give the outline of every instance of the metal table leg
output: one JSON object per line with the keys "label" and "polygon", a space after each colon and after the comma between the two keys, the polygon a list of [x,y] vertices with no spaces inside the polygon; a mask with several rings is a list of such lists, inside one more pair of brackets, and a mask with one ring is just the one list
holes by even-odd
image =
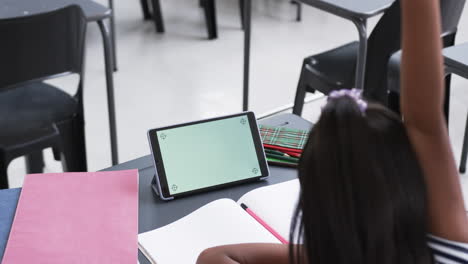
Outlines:
{"label": "metal table leg", "polygon": [[248,111],[249,89],[249,81],[250,59],[250,49],[251,27],[251,0],[241,0],[244,1],[244,66],[243,89],[243,111]]}
{"label": "metal table leg", "polygon": [[240,17],[241,19],[241,28],[243,31],[245,27],[244,24],[245,21],[244,12],[245,14],[244,10],[245,0],[239,0]]}
{"label": "metal table leg", "polygon": [[108,104],[109,120],[110,133],[111,145],[112,161],[112,165],[118,164],[118,151],[117,144],[116,125],[115,110],[114,93],[113,74],[112,67],[114,66],[113,59],[113,55],[112,51],[113,47],[111,42],[111,38],[108,30],[105,24],[102,20],[97,21],[102,35],[104,46],[105,68],[106,73],[107,95]]}
{"label": "metal table leg", "polygon": [[117,62],[116,45],[116,41],[115,22],[115,13],[113,0],[108,0],[109,7],[112,11],[112,13],[110,19],[110,29],[112,40],[112,47],[113,63],[113,67],[114,71],[117,71]]}
{"label": "metal table leg", "polygon": [[161,5],[159,0],[152,0],[152,5],[153,11],[152,15],[156,30],[157,33],[164,33],[165,31],[164,23],[162,14]]}
{"label": "metal table leg", "polygon": [[357,62],[356,73],[356,85],[355,83],[356,88],[363,89],[364,87],[365,76],[365,72],[367,53],[367,20],[363,19],[358,19],[353,21],[358,31],[359,35],[359,49]]}
{"label": "metal table leg", "polygon": [[149,9],[149,5],[148,0],[140,0],[143,13],[143,16],[144,20],[148,20],[152,17]]}
{"label": "metal table leg", "polygon": [[207,27],[208,35],[208,39],[212,40],[217,38],[218,36],[217,21],[215,0],[204,0],[200,2],[204,5],[203,6]]}
{"label": "metal table leg", "polygon": [[302,3],[298,1],[292,0],[290,2],[291,4],[295,4],[297,7],[296,17],[296,21],[299,22],[302,20]]}

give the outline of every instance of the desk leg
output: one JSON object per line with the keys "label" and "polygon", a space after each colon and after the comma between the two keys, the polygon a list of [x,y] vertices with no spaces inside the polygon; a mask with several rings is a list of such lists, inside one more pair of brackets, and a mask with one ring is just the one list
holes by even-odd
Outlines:
{"label": "desk leg", "polygon": [[156,29],[156,32],[159,33],[164,33],[165,30],[164,25],[162,12],[160,2],[159,0],[152,0],[153,13],[152,14]]}
{"label": "desk leg", "polygon": [[141,5],[142,9],[143,15],[144,20],[148,20],[152,17],[149,9],[149,5],[148,0],[140,0]]}
{"label": "desk leg", "polygon": [[113,63],[113,70],[116,71],[117,71],[117,63],[116,44],[116,40],[115,21],[115,13],[113,0],[108,0],[109,7],[112,11],[112,14],[110,18],[110,28],[112,40],[112,44],[113,48],[112,47]]}
{"label": "desk leg", "polygon": [[356,80],[355,88],[363,89],[364,88],[365,76],[365,72],[367,53],[367,20],[362,20],[358,19],[360,20],[353,20],[353,22],[357,28],[359,35],[359,47],[357,63],[356,72],[356,76],[355,80]]}
{"label": "desk leg", "polygon": [[250,59],[250,49],[251,27],[251,0],[241,0],[245,3],[243,4],[244,14],[244,66],[243,89],[243,111],[248,111],[249,89],[249,81]]}
{"label": "desk leg", "polygon": [[292,0],[290,0],[291,4],[293,4],[297,5],[296,21],[299,22],[302,20],[302,3],[298,1]]}
{"label": "desk leg", "polygon": [[201,2],[203,5],[208,34],[208,39],[211,40],[216,39],[218,36],[217,24],[215,0],[202,0]]}
{"label": "desk leg", "polygon": [[112,66],[114,66],[113,62],[111,38],[110,38],[108,30],[105,24],[102,20],[99,20],[98,23],[102,36],[104,44],[105,66],[106,75],[107,93],[109,119],[110,133],[111,145],[112,161],[112,165],[118,164],[118,152],[117,145],[116,124],[115,111],[114,92],[113,75]]}
{"label": "desk leg", "polygon": [[241,28],[243,31],[245,27],[244,24],[245,20],[244,15],[245,14],[244,10],[245,0],[239,0],[239,6],[240,14],[241,24]]}

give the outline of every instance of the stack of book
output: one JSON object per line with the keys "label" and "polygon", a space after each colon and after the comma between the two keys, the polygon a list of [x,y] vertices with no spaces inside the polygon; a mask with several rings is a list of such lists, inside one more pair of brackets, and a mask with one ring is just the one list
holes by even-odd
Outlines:
{"label": "stack of book", "polygon": [[307,141],[309,135],[309,131],[280,127],[276,127],[260,125],[259,128],[268,163],[274,165],[278,165],[295,167],[298,165],[304,146]]}
{"label": "stack of book", "polygon": [[83,173],[65,173],[31,174],[26,176],[22,189],[14,189],[0,190],[0,262],[4,264],[35,263],[137,263],[138,203],[138,171],[134,170],[122,171]]}

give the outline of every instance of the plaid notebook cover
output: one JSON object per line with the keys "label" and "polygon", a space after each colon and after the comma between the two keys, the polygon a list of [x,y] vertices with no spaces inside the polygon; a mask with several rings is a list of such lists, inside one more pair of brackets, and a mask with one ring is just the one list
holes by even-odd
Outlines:
{"label": "plaid notebook cover", "polygon": [[260,133],[263,144],[279,146],[288,148],[297,149],[303,149],[309,135],[309,131],[293,129],[282,127],[274,127],[262,125],[259,125]]}

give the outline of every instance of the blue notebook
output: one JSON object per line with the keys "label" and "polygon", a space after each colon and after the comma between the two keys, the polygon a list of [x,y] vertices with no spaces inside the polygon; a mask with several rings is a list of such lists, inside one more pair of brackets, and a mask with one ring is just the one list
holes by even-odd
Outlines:
{"label": "blue notebook", "polygon": [[1,263],[9,235],[10,229],[12,224],[16,209],[19,197],[21,191],[20,187],[15,189],[10,189],[0,190],[0,250],[0,263]]}

